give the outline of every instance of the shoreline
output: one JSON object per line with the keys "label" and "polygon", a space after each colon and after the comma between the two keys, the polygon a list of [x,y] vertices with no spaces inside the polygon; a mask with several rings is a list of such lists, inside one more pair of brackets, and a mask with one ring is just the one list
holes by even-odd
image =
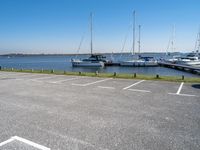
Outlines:
{"label": "shoreline", "polygon": [[[8,56],[12,57],[21,56],[67,56],[82,55],[91,55],[91,53],[82,53],[76,54],[78,53],[65,53],[61,54],[63,53],[59,54],[60,53],[56,54],[50,53],[51,54],[46,53],[48,54],[45,53],[31,54],[15,53],[10,53],[6,54],[0,54],[0,56],[4,57],[8,57]],[[100,53],[96,52],[98,53],[93,53],[95,54],[110,55],[115,54],[113,55],[118,54],[130,54],[130,52],[112,52],[114,53],[110,52]],[[139,53],[142,54],[166,54],[166,52],[141,52],[143,53]],[[180,52],[174,52],[171,54],[178,54],[182,52]],[[138,53],[135,54],[138,55]],[[184,52],[183,54],[185,54]]]}
{"label": "shoreline", "polygon": [[138,79],[149,80],[162,81],[179,82],[199,83],[200,83],[200,78],[180,76],[160,76],[159,74],[151,75],[135,74],[137,73],[132,74],[116,73],[101,73],[95,72],[97,73],[83,72],[72,72],[53,70],[40,70],[26,69],[22,69],[6,68],[1,68],[0,71],[11,72],[16,72],[31,73],[46,74],[63,75],[68,75],[81,76],[96,77],[107,78],[132,79]]}

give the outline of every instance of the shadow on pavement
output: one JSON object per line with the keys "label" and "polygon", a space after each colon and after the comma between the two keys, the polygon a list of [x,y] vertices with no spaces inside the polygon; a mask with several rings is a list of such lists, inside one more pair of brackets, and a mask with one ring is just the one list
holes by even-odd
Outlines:
{"label": "shadow on pavement", "polygon": [[195,88],[200,89],[200,84],[193,84],[192,87]]}

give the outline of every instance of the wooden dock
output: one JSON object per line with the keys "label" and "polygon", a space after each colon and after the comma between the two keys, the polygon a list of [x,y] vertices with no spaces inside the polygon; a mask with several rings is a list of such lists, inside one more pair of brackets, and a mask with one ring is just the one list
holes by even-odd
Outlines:
{"label": "wooden dock", "polygon": [[158,65],[162,66],[175,69],[186,71],[194,73],[200,74],[200,68],[191,66],[184,65],[171,63],[163,62],[162,61],[158,63],[160,64]]}

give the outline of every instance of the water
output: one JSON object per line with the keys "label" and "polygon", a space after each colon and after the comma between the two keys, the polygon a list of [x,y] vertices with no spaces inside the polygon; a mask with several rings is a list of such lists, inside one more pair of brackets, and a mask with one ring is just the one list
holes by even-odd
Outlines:
{"label": "water", "polygon": [[[156,75],[156,74],[168,76],[179,76],[183,75],[187,77],[199,77],[199,75],[197,75],[182,71],[168,68],[160,67],[127,67],[111,66],[103,68],[73,68],[71,65],[70,60],[75,57],[77,56],[73,56],[53,55],[43,55],[39,56],[14,56],[9,58],[5,56],[0,56],[0,66],[8,68],[12,68],[21,69],[21,68],[26,69],[50,69],[77,72],[81,71],[82,72],[94,72],[98,71],[102,73],[107,73],[105,72],[114,73],[114,72],[121,73],[135,73],[151,75]],[[121,54],[114,54],[113,57],[116,60],[127,60],[133,57],[129,54],[123,54],[121,57]],[[156,58],[166,57],[164,53],[161,53],[157,54],[153,53],[151,54],[142,54],[142,56],[152,56]],[[90,56],[86,55],[79,55],[78,58],[87,58]],[[111,58],[111,55],[106,55],[108,59]],[[173,56],[168,56],[171,57]]]}

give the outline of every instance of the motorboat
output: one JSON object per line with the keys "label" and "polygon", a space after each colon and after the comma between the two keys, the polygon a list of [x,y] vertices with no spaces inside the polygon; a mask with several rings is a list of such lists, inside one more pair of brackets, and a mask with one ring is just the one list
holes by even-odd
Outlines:
{"label": "motorboat", "polygon": [[184,57],[185,56],[180,57],[176,57],[176,58],[173,63],[177,64],[188,65],[194,66],[198,65],[200,68],[200,61],[199,56],[195,54],[195,55],[191,53],[189,54],[188,55]]}

